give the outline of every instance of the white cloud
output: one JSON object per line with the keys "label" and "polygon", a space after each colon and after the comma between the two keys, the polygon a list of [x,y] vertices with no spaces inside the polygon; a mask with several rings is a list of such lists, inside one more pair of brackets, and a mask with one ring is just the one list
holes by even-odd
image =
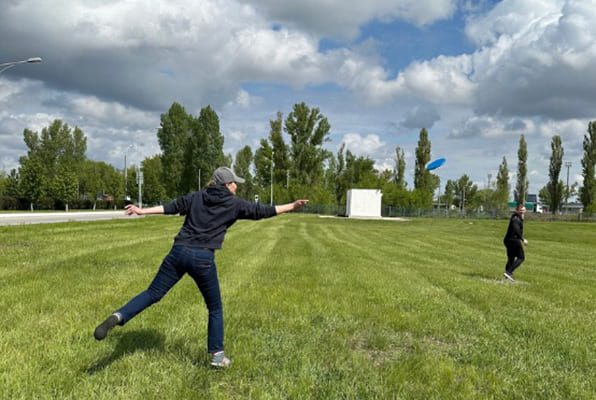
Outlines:
{"label": "white cloud", "polygon": [[375,153],[386,145],[377,134],[371,134],[364,137],[359,134],[355,133],[349,133],[344,135],[343,136],[342,141],[346,146],[346,150],[350,150],[354,154],[360,156],[369,156]]}
{"label": "white cloud", "polygon": [[465,28],[468,38],[475,43],[478,47],[487,46],[494,46],[501,36],[514,37],[527,30],[529,26],[534,26],[540,20],[556,18],[560,13],[561,8],[564,1],[560,0],[503,0],[496,5],[489,13],[471,16],[468,21]]}
{"label": "white cloud", "polygon": [[226,132],[225,137],[227,139],[231,139],[229,140],[241,142],[242,141],[246,138],[247,134],[243,132],[235,130],[230,131]]}
{"label": "white cloud", "polygon": [[[529,2],[518,0],[505,0],[478,25],[485,24],[492,29],[481,28],[492,35],[490,41],[479,34],[479,41],[488,42],[488,46],[474,54],[474,79],[477,83],[476,100],[477,113],[528,116],[544,116],[557,119],[579,118],[591,116],[596,105],[596,100],[592,95],[596,89],[592,66],[596,63],[596,28],[591,22],[596,18],[596,0],[587,0],[583,2],[570,1],[542,1],[531,11],[526,11]],[[508,29],[503,21],[516,21]]]}
{"label": "white cloud", "polygon": [[133,127],[144,127],[156,123],[156,117],[155,113],[151,113],[138,110],[132,107],[121,104],[117,102],[108,102],[102,101],[96,97],[92,96],[82,96],[71,99],[72,108],[72,112],[82,118],[91,119],[100,122],[115,122],[120,126]]}
{"label": "white cloud", "polygon": [[[355,132],[343,137],[351,142],[351,151],[376,158],[380,166],[392,157],[393,149],[385,143],[395,130],[384,132],[386,126],[414,126],[421,123],[433,127],[433,132],[470,142],[476,138],[487,140],[476,147],[489,146],[495,167],[515,147],[507,140],[525,132],[544,145],[553,134],[561,134],[567,154],[579,155],[588,120],[596,108],[596,79],[591,67],[596,64],[596,0],[502,0],[489,13],[478,12],[494,2],[482,0],[373,0],[348,3],[338,0],[292,2],[268,0],[181,0],[175,4],[166,1],[86,2],[25,0],[6,3],[0,16],[1,54],[43,57],[43,64],[12,69],[0,76],[0,138],[3,152],[9,137],[20,143],[23,128],[40,129],[56,118],[81,126],[89,139],[89,156],[118,164],[131,138],[151,141],[139,154],[157,150],[154,135],[159,116],[176,100],[192,114],[209,104],[219,111],[227,148],[250,144],[254,149],[268,133],[268,119],[274,119],[276,111],[287,112],[295,101],[317,105],[340,132]],[[477,13],[467,21],[466,34],[479,49],[466,54],[420,59],[393,73],[380,43],[357,36],[364,26],[399,20],[422,26],[451,17],[456,5]],[[446,146],[455,146],[466,155],[459,140],[444,140],[442,152],[456,154]],[[407,152],[414,148],[407,132],[398,137]],[[457,174],[469,171],[475,156],[471,152]],[[1,154],[2,159],[18,160],[19,152],[11,149],[11,155]],[[326,38],[334,42],[328,51],[324,45]]]}
{"label": "white cloud", "polygon": [[357,38],[361,26],[376,19],[386,22],[401,19],[422,26],[450,17],[456,9],[457,0],[354,0],[348,3],[342,0],[305,0],[298,2],[291,0],[241,0],[242,2],[253,5],[258,9],[264,11],[273,21],[305,31],[315,32],[320,36],[348,39]]}
{"label": "white cloud", "polygon": [[[41,55],[51,68],[44,69],[44,78],[63,88],[132,104],[139,108],[163,109],[174,101],[193,104],[208,101],[216,107],[236,100],[240,82],[255,81],[288,84],[295,88],[326,83],[334,83],[363,93],[368,100],[377,104],[399,94],[429,96],[461,95],[462,76],[455,74],[453,66],[447,73],[439,73],[421,64],[407,77],[391,80],[380,65],[377,56],[363,53],[364,49],[346,47],[324,52],[319,51],[319,39],[358,30],[361,25],[376,19],[387,21],[402,19],[422,25],[449,17],[455,10],[455,0],[380,0],[354,3],[347,7],[340,1],[273,2],[263,1],[249,1],[242,3],[221,0],[179,1],[174,8],[169,2],[155,1],[154,7],[147,6],[145,2],[135,1],[94,4],[61,1],[49,3],[30,0],[13,7],[6,7],[0,20],[0,34],[7,38],[18,33],[30,38],[21,50],[52,49],[50,53]],[[271,16],[285,15],[296,23],[272,29]],[[30,29],[24,33],[16,24],[28,20]],[[458,63],[462,61],[438,59],[435,63]],[[330,29],[316,30],[318,17],[321,26]],[[415,79],[421,69],[425,76]],[[433,86],[424,91],[428,82]]]}
{"label": "white cloud", "polygon": [[432,128],[435,123],[441,118],[437,111],[434,107],[426,106],[415,106],[405,112],[404,118],[401,122],[401,126],[410,129],[417,129],[426,128],[427,130]]}
{"label": "white cloud", "polygon": [[535,125],[533,120],[524,120],[516,118],[501,118],[490,116],[471,116],[455,127],[454,127],[449,136],[451,138],[465,138],[476,137],[489,138],[512,137],[518,137],[522,134],[526,134],[529,132],[535,133]]}

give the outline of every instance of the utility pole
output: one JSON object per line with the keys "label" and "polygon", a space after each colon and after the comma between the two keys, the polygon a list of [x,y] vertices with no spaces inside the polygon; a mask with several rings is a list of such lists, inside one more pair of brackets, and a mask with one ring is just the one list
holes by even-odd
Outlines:
{"label": "utility pole", "polygon": [[138,193],[139,206],[137,207],[142,208],[142,185],[144,181],[143,172],[140,167],[138,167],[137,172],[137,179],[139,194]]}
{"label": "utility pole", "polygon": [[491,173],[488,173],[487,187],[485,191],[484,198],[485,206],[488,210],[487,199],[487,195],[490,190],[491,185],[490,184],[491,179],[492,175]]}
{"label": "utility pole", "polygon": [[566,162],[565,163],[565,167],[567,167],[567,175],[566,190],[565,199],[566,213],[568,213],[568,207],[569,187],[569,170],[572,165],[573,164],[569,161],[568,161]]}
{"label": "utility pole", "polygon": [[273,178],[274,156],[274,152],[273,150],[271,157],[271,170],[270,174],[271,186],[271,190],[270,205],[273,206]]}
{"label": "utility pole", "polygon": [[127,190],[127,153],[130,149],[135,147],[135,145],[134,144],[130,144],[126,149],[124,153],[124,193],[125,201],[129,200],[128,199]]}

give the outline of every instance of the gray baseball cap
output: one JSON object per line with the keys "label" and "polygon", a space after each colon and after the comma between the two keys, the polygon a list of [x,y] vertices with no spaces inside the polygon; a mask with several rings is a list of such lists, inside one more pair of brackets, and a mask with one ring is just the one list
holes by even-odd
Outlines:
{"label": "gray baseball cap", "polygon": [[212,179],[217,184],[225,184],[233,182],[240,183],[244,183],[245,181],[244,179],[237,176],[230,168],[226,167],[220,167],[215,170]]}

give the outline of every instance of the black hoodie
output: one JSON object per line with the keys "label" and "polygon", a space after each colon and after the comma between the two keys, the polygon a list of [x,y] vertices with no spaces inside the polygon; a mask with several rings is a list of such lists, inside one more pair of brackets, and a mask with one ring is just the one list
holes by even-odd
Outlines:
{"label": "black hoodie", "polygon": [[185,215],[185,221],[175,239],[174,244],[213,249],[220,249],[227,229],[239,219],[250,219],[257,220],[276,216],[275,206],[265,206],[259,203],[254,203],[238,198],[230,192],[228,188],[222,185],[211,185],[207,189],[191,193],[164,205],[164,214],[170,215],[175,214]]}
{"label": "black hoodie", "polygon": [[524,240],[523,233],[523,219],[521,215],[516,212],[511,216],[510,221],[507,232],[504,238],[504,241],[517,241]]}

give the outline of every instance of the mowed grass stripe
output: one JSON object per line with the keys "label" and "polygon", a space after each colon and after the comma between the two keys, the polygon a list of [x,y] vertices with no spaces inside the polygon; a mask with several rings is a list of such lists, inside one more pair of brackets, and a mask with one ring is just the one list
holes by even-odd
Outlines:
{"label": "mowed grass stripe", "polygon": [[[595,369],[594,266],[588,262],[593,253],[594,225],[582,224],[556,224],[528,221],[526,227],[530,244],[527,260],[518,275],[525,283],[509,284],[501,278],[506,253],[501,241],[508,221],[427,220],[422,218],[406,222],[329,219],[307,215],[285,215],[262,221],[239,221],[230,229],[223,250],[216,253],[226,319],[226,352],[234,358],[234,368],[219,374],[207,368],[206,341],[207,310],[192,280],[185,277],[164,299],[122,328],[116,328],[104,342],[95,342],[91,335],[96,324],[148,285],[183,221],[175,216],[84,224],[60,224],[1,231],[0,271],[13,285],[4,285],[0,311],[11,322],[0,327],[0,398],[302,398],[307,399],[352,398],[456,399],[505,398],[592,399]],[[20,257],[18,261],[37,266],[24,273],[8,265],[12,259]],[[94,251],[80,253],[78,247],[91,240]],[[130,240],[130,248],[113,243]],[[53,241],[51,235],[66,236]],[[42,260],[33,262],[27,254]]]}

